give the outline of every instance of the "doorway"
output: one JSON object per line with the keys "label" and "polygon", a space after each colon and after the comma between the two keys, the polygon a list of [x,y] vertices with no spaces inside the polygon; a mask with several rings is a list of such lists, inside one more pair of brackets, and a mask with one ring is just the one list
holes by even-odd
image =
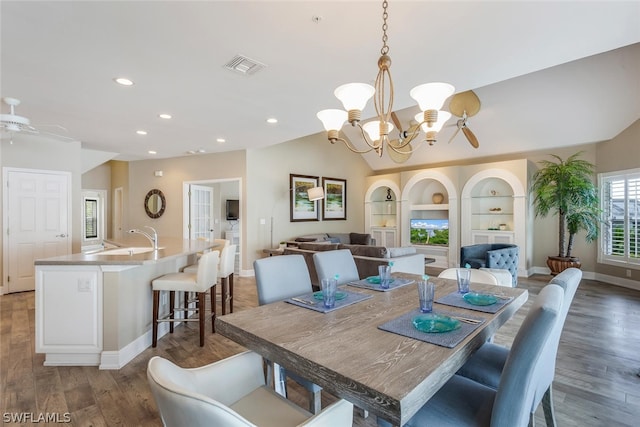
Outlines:
{"label": "doorway", "polygon": [[183,238],[188,239],[206,238],[211,239],[224,239],[231,240],[237,244],[236,261],[236,272],[240,275],[241,245],[241,238],[240,215],[237,220],[227,219],[226,200],[239,200],[239,206],[242,206],[241,188],[241,178],[231,178],[227,179],[217,179],[183,182]]}

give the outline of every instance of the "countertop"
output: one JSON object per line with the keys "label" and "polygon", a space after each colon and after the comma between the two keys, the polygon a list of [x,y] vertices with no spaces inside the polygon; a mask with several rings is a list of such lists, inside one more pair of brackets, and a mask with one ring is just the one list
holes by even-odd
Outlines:
{"label": "countertop", "polygon": [[[159,237],[159,249],[155,251],[131,255],[100,255],[100,252],[88,253],[79,253],[61,256],[35,260],[34,265],[141,265],[154,263],[158,261],[196,253],[218,245],[214,242],[209,242],[201,240],[193,240],[165,237],[167,238]],[[117,241],[111,240],[107,242],[122,247],[150,247],[150,242],[142,236],[134,235]]]}

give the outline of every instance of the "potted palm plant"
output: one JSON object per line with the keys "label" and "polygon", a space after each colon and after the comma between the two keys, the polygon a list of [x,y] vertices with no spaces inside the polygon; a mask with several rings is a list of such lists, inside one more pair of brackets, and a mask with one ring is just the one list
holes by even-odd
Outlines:
{"label": "potted palm plant", "polygon": [[601,220],[597,187],[593,182],[595,166],[589,162],[578,157],[583,153],[579,152],[570,156],[565,160],[556,155],[552,155],[558,162],[546,160],[539,162],[541,168],[533,176],[531,189],[534,196],[534,210],[536,216],[546,217],[550,213],[557,214],[559,223],[558,232],[558,256],[548,256],[547,264],[554,275],[570,267],[580,268],[581,264],[579,258],[573,256],[572,251],[576,234],[580,231],[584,231],[586,241],[590,243],[597,238],[599,224]]}

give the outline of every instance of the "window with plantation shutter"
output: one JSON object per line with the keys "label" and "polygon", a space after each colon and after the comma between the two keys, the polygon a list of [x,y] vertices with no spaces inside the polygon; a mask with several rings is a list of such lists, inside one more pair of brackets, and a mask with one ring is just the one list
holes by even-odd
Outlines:
{"label": "window with plantation shutter", "polygon": [[600,237],[600,244],[598,258],[598,262],[640,268],[640,169],[600,174],[598,178],[601,192],[601,206],[603,214],[603,222]]}

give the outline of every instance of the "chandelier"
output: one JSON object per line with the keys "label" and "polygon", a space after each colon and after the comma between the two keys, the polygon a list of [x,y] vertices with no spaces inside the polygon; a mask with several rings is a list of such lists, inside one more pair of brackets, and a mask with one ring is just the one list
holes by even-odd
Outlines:
{"label": "chandelier", "polygon": [[[388,2],[384,0],[383,4],[382,47],[378,65],[379,69],[374,86],[362,83],[351,83],[340,86],[334,91],[335,96],[341,101],[345,110],[328,109],[318,112],[317,116],[322,122],[327,133],[328,139],[332,144],[338,141],[343,142],[349,150],[360,154],[374,151],[382,158],[385,145],[389,147],[391,159],[405,161],[414,150],[410,144],[423,130],[425,136],[424,140],[431,146],[436,141],[437,133],[451,116],[449,112],[439,111],[447,98],[453,94],[455,87],[447,83],[427,83],[414,87],[410,92],[410,96],[417,102],[421,112],[414,117],[418,124],[410,127],[406,132],[402,130],[398,119],[393,110],[394,89],[390,71],[391,60],[387,43],[387,12]],[[338,135],[345,121],[358,128],[368,148],[360,151],[347,140]],[[361,114],[369,99],[375,95],[374,102],[377,120],[361,124]],[[390,139],[389,134],[394,128],[394,122],[400,133],[398,139]]]}

